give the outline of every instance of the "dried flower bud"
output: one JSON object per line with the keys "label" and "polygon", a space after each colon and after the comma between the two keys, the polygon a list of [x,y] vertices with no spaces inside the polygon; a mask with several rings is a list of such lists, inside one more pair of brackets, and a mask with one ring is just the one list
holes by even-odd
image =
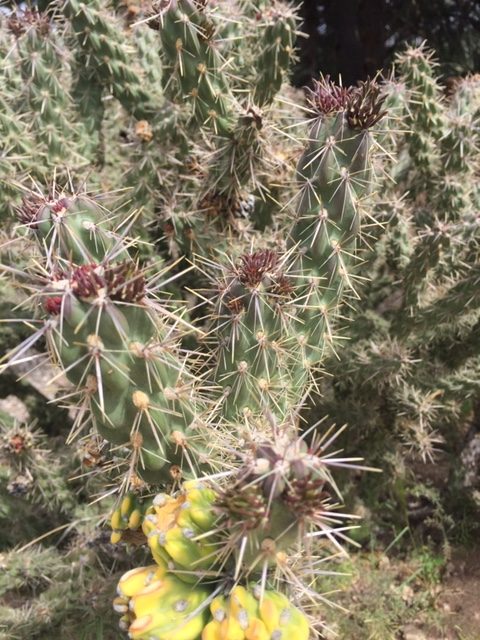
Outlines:
{"label": "dried flower bud", "polygon": [[32,192],[22,198],[22,204],[16,208],[16,214],[21,223],[26,225],[32,228],[36,228],[39,214],[40,211],[47,201],[44,197],[33,192]]}
{"label": "dried flower bud", "polygon": [[346,109],[350,99],[355,90],[355,87],[344,87],[336,84],[330,80],[330,76],[328,75],[319,80],[315,80],[313,89],[307,89],[307,100],[311,107],[321,115],[327,115],[343,111]]}
{"label": "dried flower bud", "polygon": [[111,299],[131,303],[138,302],[145,296],[145,279],[143,274],[133,262],[123,262],[116,265],[106,267],[103,275],[108,294]]}
{"label": "dried flower bud", "polygon": [[7,21],[8,30],[17,38],[21,37],[26,31],[32,28],[36,29],[37,33],[42,36],[48,35],[50,28],[49,16],[38,11],[38,9],[32,9],[28,8],[22,11],[16,11],[10,15]]}
{"label": "dried flower bud", "polygon": [[59,315],[61,311],[63,298],[60,296],[53,296],[47,298],[44,302],[43,307],[46,312],[50,315]]}
{"label": "dried flower bud", "polygon": [[71,286],[73,291],[78,298],[89,298],[97,296],[99,291],[105,288],[106,284],[104,279],[97,271],[99,265],[92,264],[87,265],[83,265],[75,269],[71,277]]}
{"label": "dried flower bud", "polygon": [[278,257],[276,253],[270,250],[263,250],[250,254],[243,255],[240,259],[241,263],[237,270],[238,277],[241,283],[249,287],[253,288],[259,285],[266,274],[274,269],[278,262]]}
{"label": "dried flower bud", "polygon": [[387,112],[381,109],[386,99],[386,95],[382,95],[380,88],[373,80],[369,79],[360,83],[359,87],[349,98],[346,111],[346,115],[349,126],[354,129],[368,129],[378,122]]}

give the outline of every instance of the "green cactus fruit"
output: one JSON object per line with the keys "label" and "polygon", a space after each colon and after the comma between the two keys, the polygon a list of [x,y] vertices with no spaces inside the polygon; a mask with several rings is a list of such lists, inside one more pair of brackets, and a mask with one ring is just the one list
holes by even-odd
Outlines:
{"label": "green cactus fruit", "polygon": [[207,624],[202,634],[202,640],[288,640],[309,640],[309,625],[306,616],[298,609],[291,604],[286,596],[276,591],[267,590],[262,594],[260,589],[254,586],[247,589],[241,586],[235,586],[228,596],[217,596],[210,605],[213,620]]}
{"label": "green cactus fruit", "polygon": [[114,610],[121,615],[120,627],[128,631],[130,638],[140,640],[198,640],[207,621],[208,613],[205,603],[209,595],[208,589],[197,586],[188,585],[167,572],[165,566],[153,565],[132,570],[123,575],[118,585],[118,596],[114,601]]}
{"label": "green cactus fruit", "polygon": [[202,538],[202,534],[207,534],[215,527],[216,515],[213,508],[216,495],[214,491],[193,480],[184,483],[181,491],[174,496],[160,494],[155,497],[152,505],[146,512],[142,526],[154,559],[161,564],[165,563],[175,571],[178,577],[187,581],[197,581],[199,572],[211,569],[217,559],[218,543],[209,536]]}

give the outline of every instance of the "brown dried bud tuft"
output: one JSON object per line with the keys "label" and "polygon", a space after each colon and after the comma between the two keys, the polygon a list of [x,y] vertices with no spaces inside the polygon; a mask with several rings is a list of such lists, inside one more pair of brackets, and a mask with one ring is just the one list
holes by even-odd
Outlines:
{"label": "brown dried bud tuft", "polygon": [[17,38],[21,37],[28,29],[35,28],[38,34],[42,36],[48,35],[50,28],[49,16],[38,11],[38,9],[32,9],[28,8],[22,11],[16,11],[10,15],[7,21],[7,26],[11,33]]}
{"label": "brown dried bud tuft", "polygon": [[282,496],[282,500],[287,507],[300,518],[308,518],[323,510],[330,499],[330,493],[325,490],[326,486],[325,479],[311,475],[304,478],[294,478],[290,480],[287,487]]}
{"label": "brown dried bud tuft", "polygon": [[294,287],[290,278],[286,275],[281,273],[282,274],[277,275],[273,284],[270,291],[272,295],[279,296],[283,298],[291,298],[294,291]]}
{"label": "brown dried bud tuft", "polygon": [[386,110],[382,110],[386,97],[385,93],[382,95],[381,90],[378,84],[370,79],[361,83],[350,98],[346,110],[346,115],[349,126],[353,129],[368,129],[374,125],[386,114]]}
{"label": "brown dried bud tuft", "polygon": [[83,265],[75,268],[71,277],[71,285],[73,293],[79,298],[90,298],[98,295],[99,290],[104,289],[106,285],[104,278],[97,272],[98,265],[94,264],[87,265]]}
{"label": "brown dried bud tuft", "polygon": [[262,250],[251,254],[246,254],[240,257],[241,264],[237,268],[237,274],[241,283],[249,287],[253,288],[259,285],[262,281],[265,275],[274,270],[278,263],[278,256],[274,251],[268,250]]}
{"label": "brown dried bud tuft", "polygon": [[340,112],[345,110],[355,90],[355,87],[344,87],[336,84],[330,80],[330,76],[328,75],[319,80],[314,80],[314,85],[313,89],[307,88],[307,100],[311,107],[321,115],[327,115]]}
{"label": "brown dried bud tuft", "polygon": [[51,210],[55,213],[60,213],[67,210],[71,203],[71,201],[67,198],[59,198],[59,199],[53,202],[50,206]]}
{"label": "brown dried bud tuft", "polygon": [[61,311],[63,298],[60,296],[53,296],[48,298],[44,301],[43,306],[44,310],[50,315],[59,315]]}
{"label": "brown dried bud tuft", "polygon": [[160,30],[162,23],[162,16],[170,10],[175,10],[177,6],[177,0],[154,0],[151,7],[151,11],[147,11],[147,18],[149,18],[147,25],[151,28],[155,30]]}
{"label": "brown dried bud tuft", "polygon": [[21,223],[26,225],[32,228],[36,228],[39,213],[42,207],[47,201],[45,197],[32,192],[22,198],[22,204],[16,208],[16,214]]}
{"label": "brown dried bud tuft", "polygon": [[28,445],[27,444],[24,435],[18,433],[11,436],[8,443],[8,447],[12,453],[17,454],[17,455],[23,452]]}
{"label": "brown dried bud tuft", "polygon": [[34,447],[35,442],[34,435],[27,428],[19,427],[15,427],[6,433],[5,433],[0,440],[0,449],[8,453],[16,455],[21,455]]}
{"label": "brown dried bud tuft", "polygon": [[147,120],[141,120],[136,123],[135,128],[135,134],[140,141],[149,143],[152,140],[154,136],[152,128],[150,124]]}
{"label": "brown dried bud tuft", "polygon": [[229,528],[240,522],[246,530],[252,530],[261,526],[268,514],[268,503],[260,488],[254,485],[243,485],[239,483],[228,488],[219,495],[215,503],[215,509],[226,517],[226,526]]}
{"label": "brown dried bud tuft", "polygon": [[114,300],[133,303],[138,302],[145,296],[145,280],[144,276],[133,262],[124,262],[117,265],[105,267],[104,278],[109,297]]}

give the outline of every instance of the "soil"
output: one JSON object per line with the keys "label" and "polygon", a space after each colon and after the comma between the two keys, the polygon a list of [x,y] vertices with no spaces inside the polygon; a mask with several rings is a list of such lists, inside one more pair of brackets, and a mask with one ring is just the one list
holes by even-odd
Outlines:
{"label": "soil", "polygon": [[480,548],[470,550],[460,549],[455,550],[452,556],[452,560],[447,567],[447,572],[442,584],[442,591],[439,598],[439,607],[444,615],[447,626],[446,631],[447,635],[443,636],[441,640],[480,640]]}

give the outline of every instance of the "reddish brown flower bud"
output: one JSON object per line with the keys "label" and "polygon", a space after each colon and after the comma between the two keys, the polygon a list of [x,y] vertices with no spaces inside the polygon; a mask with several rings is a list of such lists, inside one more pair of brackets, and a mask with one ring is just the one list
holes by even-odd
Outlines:
{"label": "reddish brown flower bud", "polygon": [[354,129],[368,129],[378,122],[387,112],[381,109],[386,99],[386,95],[382,95],[380,87],[373,80],[369,79],[359,84],[359,86],[349,98],[346,111],[347,119],[349,126]]}
{"label": "reddish brown flower bud", "polygon": [[61,198],[55,202],[51,205],[51,210],[55,213],[59,213],[64,210],[69,209],[68,208],[70,204],[70,200],[67,198]]}
{"label": "reddish brown flower bud", "polygon": [[42,196],[32,192],[22,198],[22,204],[16,208],[16,213],[20,222],[32,228],[36,228],[39,213],[42,207],[46,204],[46,199]]}
{"label": "reddish brown flower bud", "polygon": [[330,76],[328,75],[321,79],[314,81],[313,89],[307,89],[307,99],[311,107],[321,115],[327,115],[343,111],[346,109],[350,99],[355,90],[355,87],[344,87],[336,84],[330,80]]}
{"label": "reddish brown flower bud", "polygon": [[87,265],[83,265],[75,269],[71,277],[71,286],[73,291],[78,298],[89,298],[97,296],[100,289],[105,288],[106,284],[104,278],[97,273],[98,266],[94,264]]}
{"label": "reddish brown flower bud", "polygon": [[28,29],[35,28],[40,35],[44,36],[48,35],[50,28],[50,22],[47,14],[44,14],[35,9],[28,8],[22,11],[16,11],[9,16],[7,23],[8,28],[13,35],[17,38],[21,37]]}
{"label": "reddish brown flower bud", "polygon": [[62,303],[62,296],[53,296],[46,299],[43,305],[46,312],[50,315],[59,315],[61,311]]}
{"label": "reddish brown flower bud", "polygon": [[237,270],[238,277],[241,283],[249,287],[253,288],[260,284],[265,275],[276,267],[278,261],[278,257],[276,253],[270,250],[263,250],[250,254],[243,255],[240,259],[241,263]]}
{"label": "reddish brown flower bud", "polygon": [[130,262],[124,262],[114,266],[105,267],[104,278],[107,288],[108,294],[111,299],[131,303],[138,302],[145,296],[145,279],[142,273],[134,263]]}

